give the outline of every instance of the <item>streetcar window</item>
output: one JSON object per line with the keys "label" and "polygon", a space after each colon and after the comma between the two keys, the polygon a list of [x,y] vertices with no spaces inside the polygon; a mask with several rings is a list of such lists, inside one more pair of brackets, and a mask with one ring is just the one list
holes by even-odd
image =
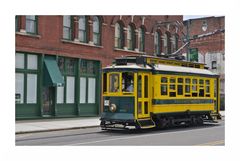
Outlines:
{"label": "streetcar window", "polygon": [[193,97],[197,97],[198,96],[197,85],[197,79],[193,79],[192,82],[192,95]]}
{"label": "streetcar window", "polygon": [[161,77],[161,95],[168,95],[168,83],[167,85],[168,80],[167,77]]}
{"label": "streetcar window", "polygon": [[107,92],[107,73],[104,73],[103,76],[103,91],[104,93]]}
{"label": "streetcar window", "polygon": [[178,78],[177,81],[178,82],[177,89],[177,94],[179,95],[183,95],[183,78]]}
{"label": "streetcar window", "polygon": [[141,98],[142,96],[142,77],[140,74],[138,77],[138,84],[137,82],[138,86],[137,88],[138,90],[138,97]]}
{"label": "streetcar window", "polygon": [[183,95],[183,86],[181,85],[179,85],[177,86],[178,90],[177,88],[178,95]]}
{"label": "streetcar window", "polygon": [[119,74],[110,74],[109,77],[110,83],[109,81],[110,92],[119,92]]}
{"label": "streetcar window", "polygon": [[147,98],[148,98],[148,76],[145,76],[144,79],[144,97]]}
{"label": "streetcar window", "polygon": [[199,95],[200,97],[204,97],[204,89],[199,89]]}
{"label": "streetcar window", "polygon": [[186,78],[185,81],[185,95],[186,97],[190,97],[190,81],[192,81],[188,78]]}
{"label": "streetcar window", "polygon": [[161,87],[161,95],[167,95],[168,94],[167,89],[167,84],[162,84]]}
{"label": "streetcar window", "polygon": [[210,97],[210,80],[205,80],[206,90],[206,97]]}
{"label": "streetcar window", "polygon": [[133,92],[134,90],[134,73],[130,72],[123,72],[122,75],[122,91],[125,92]]}

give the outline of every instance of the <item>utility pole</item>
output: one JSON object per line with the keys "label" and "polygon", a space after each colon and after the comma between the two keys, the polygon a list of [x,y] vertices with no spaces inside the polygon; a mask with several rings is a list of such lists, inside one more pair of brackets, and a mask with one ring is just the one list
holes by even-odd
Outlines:
{"label": "utility pole", "polygon": [[[189,34],[190,20],[191,19],[187,20],[187,33],[186,38],[187,42],[190,42]],[[190,61],[190,56],[189,49],[190,43],[188,43],[186,47],[187,51],[187,61]]]}

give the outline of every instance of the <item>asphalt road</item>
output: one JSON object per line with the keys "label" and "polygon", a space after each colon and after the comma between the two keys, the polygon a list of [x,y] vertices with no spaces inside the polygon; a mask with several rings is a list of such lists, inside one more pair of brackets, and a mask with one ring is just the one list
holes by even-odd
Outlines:
{"label": "asphalt road", "polygon": [[225,145],[225,126],[224,119],[217,124],[205,124],[201,126],[191,127],[177,127],[169,129],[163,129],[159,130],[155,129],[149,129],[138,131],[134,130],[128,131],[103,131],[99,128],[88,128],[84,129],[68,130],[47,132],[35,133],[21,134],[17,134],[15,138],[16,138],[15,143],[17,146],[28,145],[40,145],[49,146],[53,145],[80,146],[103,146],[107,145],[114,146],[129,146],[150,146],[173,145],[179,145],[186,146],[184,145],[204,146],[221,145]]}

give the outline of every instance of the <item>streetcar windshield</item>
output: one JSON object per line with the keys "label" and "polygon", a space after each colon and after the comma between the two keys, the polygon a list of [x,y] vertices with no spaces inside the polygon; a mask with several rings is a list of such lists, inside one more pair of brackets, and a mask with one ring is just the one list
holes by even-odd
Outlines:
{"label": "streetcar windshield", "polygon": [[109,77],[109,85],[110,89],[109,87],[110,92],[119,92],[119,86],[120,88],[119,83],[120,85],[119,80],[119,74],[113,73],[115,74],[110,74]]}

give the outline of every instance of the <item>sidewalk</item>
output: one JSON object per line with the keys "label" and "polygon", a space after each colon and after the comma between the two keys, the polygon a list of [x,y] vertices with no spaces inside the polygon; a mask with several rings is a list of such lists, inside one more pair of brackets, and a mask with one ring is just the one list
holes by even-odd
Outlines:
{"label": "sidewalk", "polygon": [[89,117],[85,118],[68,118],[56,119],[38,120],[34,120],[16,121],[15,124],[15,133],[18,134],[23,133],[38,132],[51,131],[58,130],[71,129],[82,128],[93,127],[97,127],[101,124],[100,123],[99,117]]}
{"label": "sidewalk", "polygon": [[[15,126],[15,133],[17,134],[24,133],[37,132],[52,131],[56,130],[73,129],[82,128],[97,127],[101,124],[100,123],[99,117],[88,117],[84,118],[67,118],[57,119],[37,120],[30,120],[20,121],[16,121]],[[220,114],[223,116],[221,117],[225,117],[225,111],[220,111]]]}

